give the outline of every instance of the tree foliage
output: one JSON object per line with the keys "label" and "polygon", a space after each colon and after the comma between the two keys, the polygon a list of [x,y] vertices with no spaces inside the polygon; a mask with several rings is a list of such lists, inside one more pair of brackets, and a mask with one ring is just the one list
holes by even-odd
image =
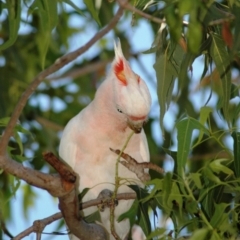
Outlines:
{"label": "tree foliage", "polygon": [[[171,160],[174,164],[172,171],[166,171],[163,175],[151,170],[151,178],[145,190],[141,191],[132,186],[138,196],[132,207],[122,218],[129,218],[131,223],[137,222],[143,229],[148,239],[179,239],[184,236],[194,239],[236,239],[239,235],[240,144],[239,119],[240,106],[239,99],[240,39],[240,2],[236,0],[221,1],[207,0],[166,0],[162,1],[136,0],[101,1],[85,0],[83,4],[69,0],[36,0],[30,1],[0,0],[0,7],[0,124],[2,135],[0,149],[0,160],[4,158],[6,154],[15,161],[36,170],[53,173],[54,169],[44,162],[41,154],[46,151],[57,153],[60,133],[69,119],[75,115],[91,101],[98,86],[104,78],[105,69],[113,57],[113,40],[119,37],[122,43],[123,51],[130,61],[134,61],[147,73],[154,72],[156,79],[156,88],[160,110],[160,117],[156,115],[156,103],[153,104],[153,111],[145,128],[150,149],[151,161],[156,165],[166,167]],[[13,174],[0,162],[0,216],[2,224],[2,237],[7,235],[7,220],[14,218],[14,214],[11,210],[10,201],[19,190],[24,195],[23,209],[27,216],[36,197],[31,184],[23,189],[17,174]],[[78,58],[78,53],[71,55],[70,64],[58,68],[58,59],[65,54],[75,50],[106,26],[114,17],[118,8],[124,8],[124,14],[116,26],[112,26],[111,33],[97,38],[98,42],[92,52]],[[154,37],[153,42],[144,42],[144,53],[134,52],[134,44],[131,40],[131,33],[140,28],[144,20]],[[18,121],[9,126],[9,122],[17,111],[19,99],[31,92],[29,101],[20,103]],[[152,69],[145,69],[142,61],[148,54],[154,54],[155,62]],[[3,140],[8,128],[12,128],[10,138]],[[165,223],[166,219],[172,222],[173,228],[169,229]],[[161,224],[151,221],[153,215]],[[161,132],[157,131],[156,122],[161,126]],[[6,149],[3,141],[9,143]]]}

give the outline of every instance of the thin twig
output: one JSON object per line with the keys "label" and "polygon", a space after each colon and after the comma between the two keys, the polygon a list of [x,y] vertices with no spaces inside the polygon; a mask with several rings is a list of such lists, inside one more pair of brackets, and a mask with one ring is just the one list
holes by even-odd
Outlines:
{"label": "thin twig", "polygon": [[[53,222],[58,220],[62,218],[63,217],[61,212],[58,212],[46,218],[40,220],[42,225],[45,225],[45,227]],[[38,221],[35,221],[32,226],[26,229],[20,233],[15,237],[11,240],[19,240],[27,236],[32,233],[34,233],[36,228],[34,223]],[[102,203],[102,199],[100,198],[99,198],[85,202],[80,205],[80,210],[88,208],[92,206],[96,206]],[[135,199],[136,197],[136,193],[132,192],[133,193],[123,193],[117,194],[116,199],[120,200],[124,200]]]}
{"label": "thin twig", "polygon": [[62,74],[63,75],[57,76],[52,76],[48,78],[47,79],[47,80],[52,81],[60,80],[65,78],[69,78],[73,79],[79,77],[93,72],[93,69],[95,73],[96,72],[100,70],[105,68],[106,66],[110,61],[111,60],[99,61],[100,62],[88,63],[88,65],[82,67],[77,69],[71,70]]}
{"label": "thin twig", "polygon": [[118,0],[119,5],[124,8],[129,10],[134,13],[136,13],[141,16],[156,23],[161,24],[166,22],[165,20],[154,17],[136,8],[127,2],[128,1],[122,0]]}
{"label": "thin twig", "polygon": [[86,51],[95,43],[106,34],[115,27],[121,17],[123,13],[123,8],[120,6],[117,12],[111,20],[108,25],[107,25],[90,39],[85,45],[72,52],[65,55],[55,61],[55,63],[37,75],[32,81],[30,85],[22,95],[15,108],[12,115],[10,120],[0,141],[0,155],[5,155],[8,142],[13,132],[13,130],[24,107],[28,99],[38,86],[46,77],[55,72],[75,59]]}
{"label": "thin twig", "polygon": [[212,26],[222,24],[226,22],[227,22],[231,21],[235,19],[235,16],[228,16],[230,17],[220,19],[214,20],[210,22],[209,22],[208,26]]}

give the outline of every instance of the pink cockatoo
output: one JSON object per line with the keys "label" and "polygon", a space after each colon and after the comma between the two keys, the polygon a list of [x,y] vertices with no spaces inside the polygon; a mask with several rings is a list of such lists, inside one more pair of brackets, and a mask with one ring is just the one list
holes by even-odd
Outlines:
{"label": "pink cockatoo", "polygon": [[[109,149],[121,149],[124,145],[131,131],[135,132],[124,151],[139,162],[149,162],[149,153],[148,146],[145,134],[143,130],[141,131],[143,124],[147,119],[151,105],[151,97],[148,89],[145,83],[140,76],[133,72],[123,55],[120,42],[115,45],[115,57],[110,70],[106,78],[97,90],[94,100],[76,116],[72,118],[64,129],[60,144],[59,153],[62,159],[65,160],[80,177],[79,192],[86,188],[91,188],[83,198],[82,201],[86,201],[96,199],[102,190],[106,189],[114,191],[115,177],[115,168],[117,155]],[[119,223],[117,220],[120,215],[125,212],[131,207],[133,200],[121,200],[115,208],[115,228],[116,232],[121,239],[127,238],[130,228],[130,224],[127,218]],[[143,186],[135,174],[120,163],[118,169],[122,181],[117,193],[125,193],[133,191],[126,185],[133,184]],[[105,208],[104,212],[100,212],[102,224],[105,228],[110,233],[110,213],[109,208]],[[98,210],[96,206],[84,210],[84,215],[88,215]],[[142,239],[143,234],[132,233],[132,237],[136,239]],[[110,234],[110,239],[115,238]]]}

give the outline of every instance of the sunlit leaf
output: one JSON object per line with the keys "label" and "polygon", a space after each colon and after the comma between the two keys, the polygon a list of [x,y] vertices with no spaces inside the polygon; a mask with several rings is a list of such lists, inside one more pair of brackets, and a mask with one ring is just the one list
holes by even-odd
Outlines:
{"label": "sunlit leaf", "polygon": [[217,160],[213,160],[209,165],[213,172],[217,173],[218,175],[221,171],[222,172],[228,175],[232,175],[233,173],[233,171],[229,168],[223,165],[222,162],[229,161],[228,159],[215,159]]}
{"label": "sunlit leaf", "polygon": [[212,231],[212,234],[209,240],[222,240],[222,237],[220,236],[219,235],[216,231]]}
{"label": "sunlit leaf", "polygon": [[220,184],[221,182],[221,181],[218,176],[215,175],[212,170],[208,167],[204,168],[204,173],[207,178],[215,183]]}
{"label": "sunlit leaf", "polygon": [[206,239],[208,238],[206,238],[208,235],[210,230],[207,228],[203,228],[196,230],[190,238],[190,240]]}
{"label": "sunlit leaf", "polygon": [[[207,122],[207,118],[208,119],[211,112],[213,111],[211,107],[205,106],[201,108],[200,111],[200,115],[199,122],[203,125]],[[201,128],[200,131],[197,143],[200,143],[204,134],[204,132]]]}
{"label": "sunlit leaf", "polygon": [[201,174],[199,173],[190,173],[189,176],[190,178],[194,183],[198,189],[202,189],[203,185],[202,187],[201,176]]}
{"label": "sunlit leaf", "polygon": [[152,233],[147,236],[147,240],[155,239],[155,237],[157,237],[161,236],[169,230],[162,228],[156,228],[155,230],[151,232]]}

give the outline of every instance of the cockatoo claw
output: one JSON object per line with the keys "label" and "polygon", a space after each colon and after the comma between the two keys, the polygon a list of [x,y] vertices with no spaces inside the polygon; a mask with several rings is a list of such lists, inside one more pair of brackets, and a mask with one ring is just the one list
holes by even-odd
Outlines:
{"label": "cockatoo claw", "polygon": [[103,212],[105,209],[105,207],[110,207],[114,204],[116,207],[118,204],[118,200],[116,199],[112,199],[113,192],[108,189],[103,189],[105,190],[102,190],[99,194],[97,198],[102,200],[100,204],[97,205],[98,208],[100,212]]}

